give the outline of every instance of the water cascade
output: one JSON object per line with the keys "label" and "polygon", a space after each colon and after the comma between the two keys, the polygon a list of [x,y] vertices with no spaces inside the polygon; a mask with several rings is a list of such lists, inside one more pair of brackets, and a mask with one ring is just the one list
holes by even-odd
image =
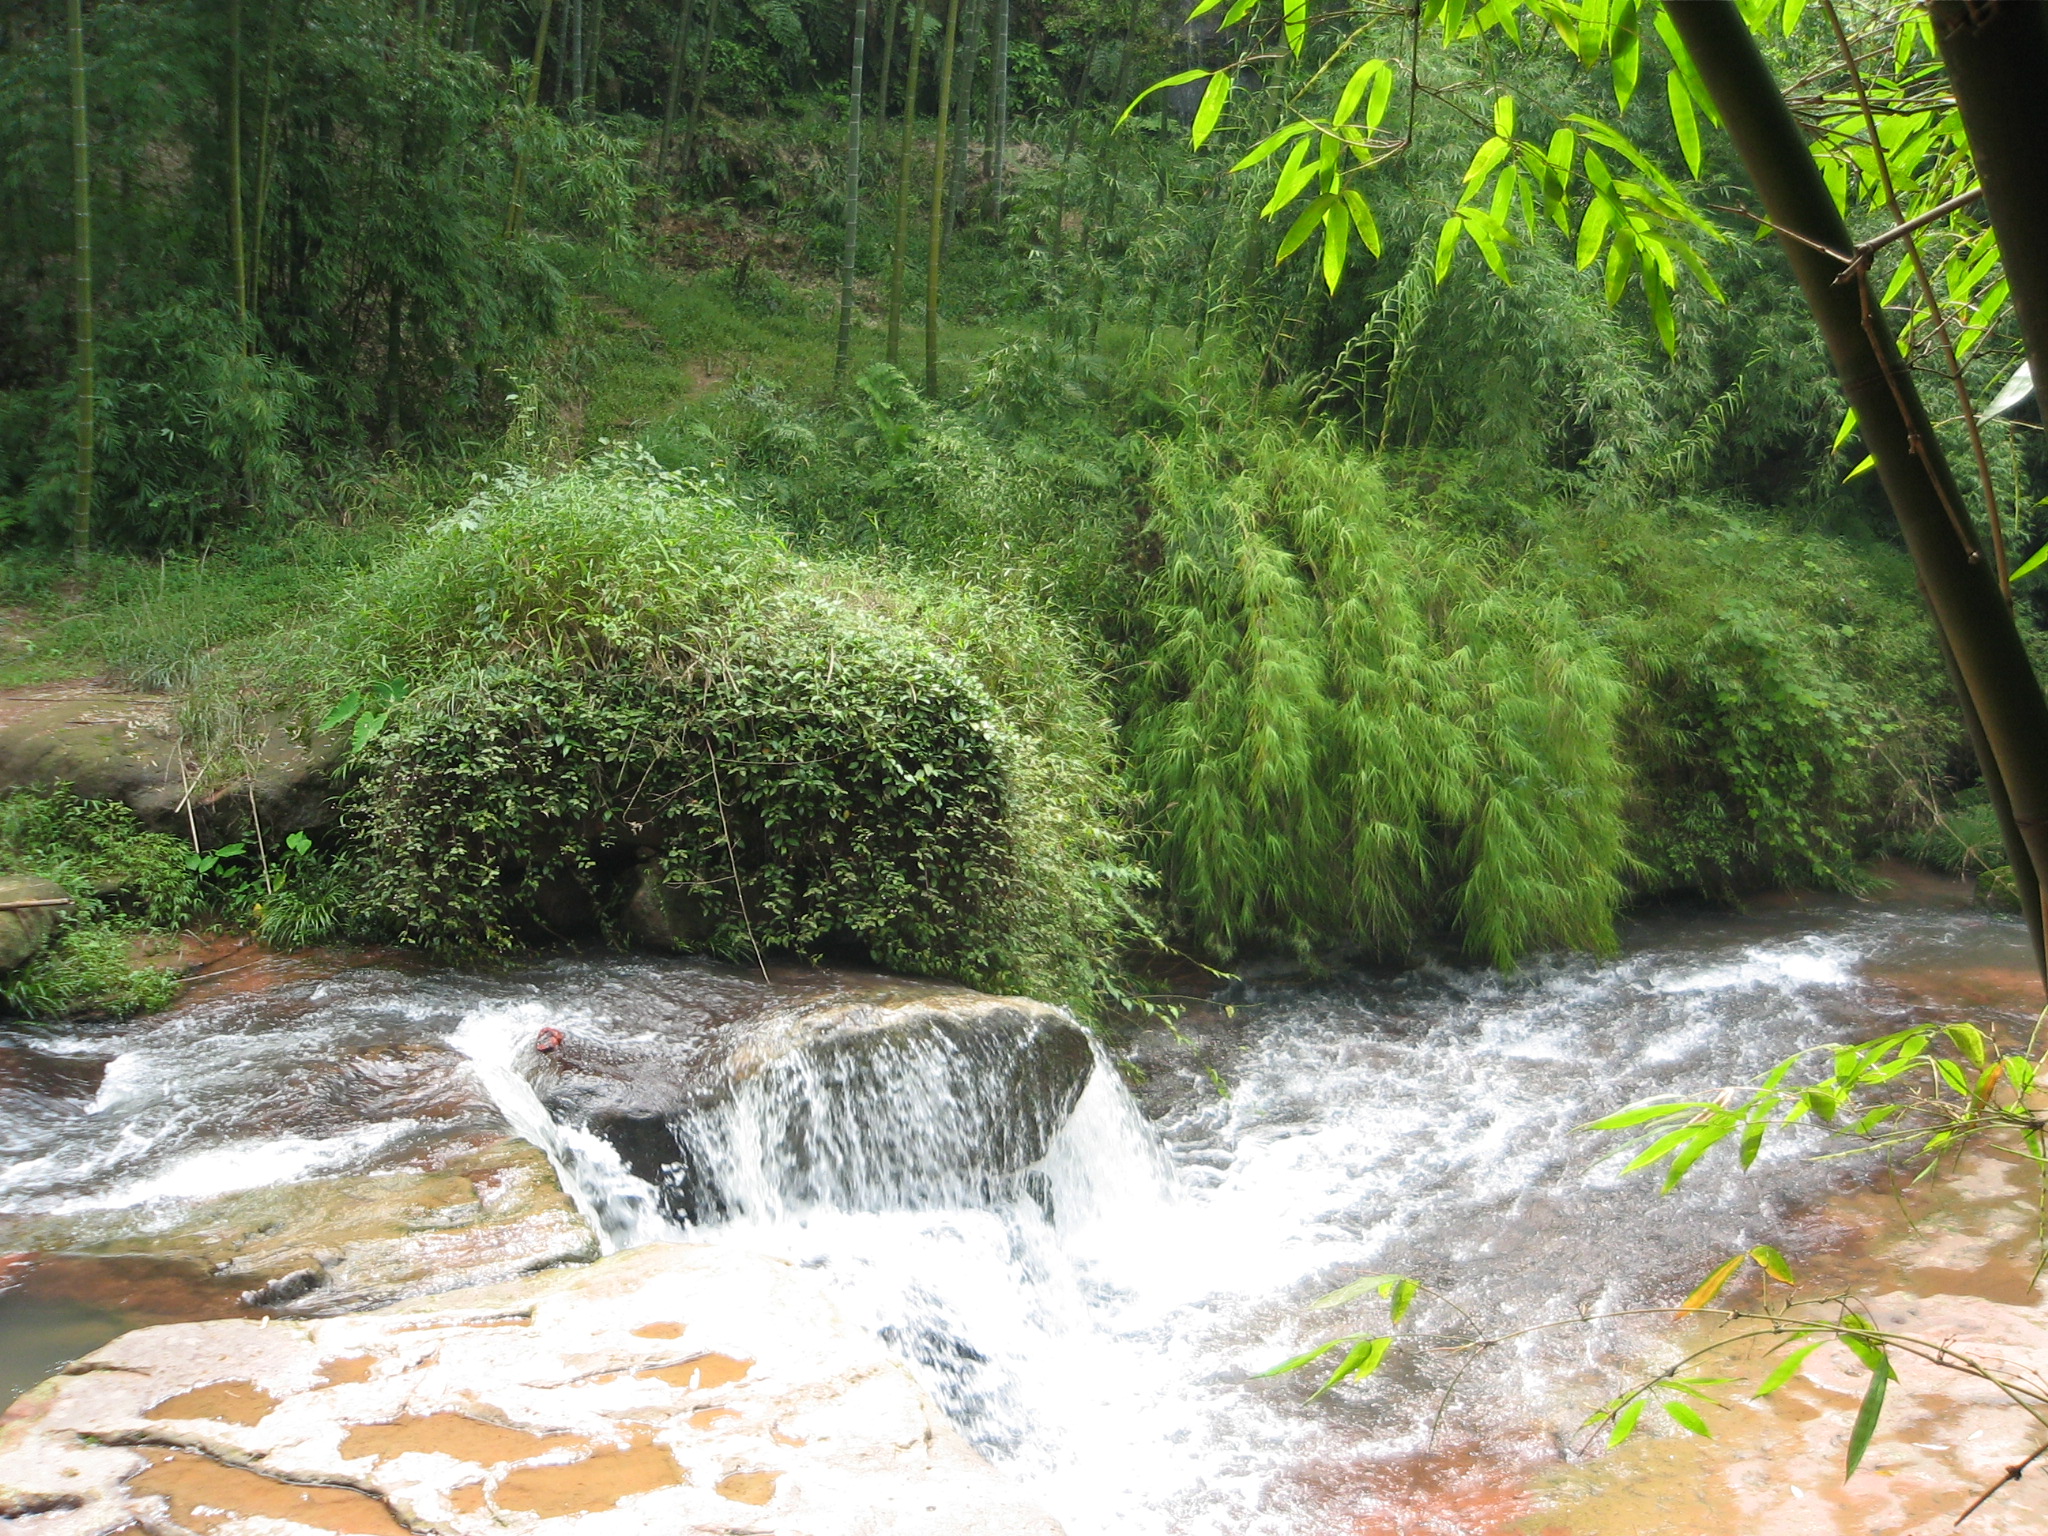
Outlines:
{"label": "water cascade", "polygon": [[[1845,1174],[1782,1147],[1746,1177],[1713,1159],[1675,1196],[1619,1174],[1577,1125],[1648,1092],[1743,1082],[1788,1050],[1929,1017],[1999,1019],[1972,978],[2025,970],[2018,926],[1956,905],[1842,903],[1774,915],[1673,918],[1639,928],[1620,959],[1547,961],[1512,976],[1449,969],[1237,986],[1226,1097],[1195,1075],[1179,1091],[1151,1085],[1149,1121],[1099,1051],[1075,1064],[1021,1030],[1007,1047],[936,1026],[851,1051],[800,1047],[709,1074],[696,1046],[732,1020],[811,1004],[688,962],[571,960],[509,977],[362,969],[252,995],[222,993],[151,1020],[10,1041],[42,1076],[10,1076],[0,1160],[0,1212],[10,1219],[77,1215],[147,1234],[202,1186],[379,1167],[502,1124],[543,1149],[607,1247],[673,1240],[745,1245],[817,1270],[849,1315],[887,1339],[967,1433],[1079,1536],[1310,1536],[1414,1490],[1418,1467],[1465,1464],[1476,1477],[1557,1455],[1557,1441],[1617,1377],[1663,1348],[1655,1330],[1569,1329],[1490,1352],[1433,1429],[1447,1372],[1424,1352],[1401,1359],[1366,1387],[1307,1403],[1303,1384],[1251,1378],[1307,1341],[1366,1321],[1303,1310],[1316,1295],[1362,1272],[1414,1273],[1490,1329],[1680,1294],[1721,1254],[1758,1241],[1811,1246],[1807,1214]],[[535,1051],[545,1030],[557,1030],[595,1071]],[[1425,1303],[1415,1326],[1448,1327]]]}

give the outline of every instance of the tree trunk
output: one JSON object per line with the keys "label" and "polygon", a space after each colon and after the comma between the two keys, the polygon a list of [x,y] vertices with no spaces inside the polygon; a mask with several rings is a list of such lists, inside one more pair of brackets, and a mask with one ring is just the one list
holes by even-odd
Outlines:
{"label": "tree trunk", "polygon": [[935,137],[926,276],[925,345],[925,388],[928,398],[937,399],[939,383],[938,356],[938,304],[944,228],[948,117],[951,104],[952,77],[957,46],[960,0],[948,0],[947,20],[943,39],[938,103],[935,118]]}
{"label": "tree trunk", "polygon": [[1011,0],[995,0],[997,26],[991,70],[990,141],[986,171],[988,184],[987,217],[991,226],[1001,223],[1009,122],[1008,103],[1009,52]]}
{"label": "tree trunk", "polygon": [[683,0],[679,9],[656,162],[657,172],[666,166],[681,86],[688,35],[694,12],[695,0]]}
{"label": "tree trunk", "polygon": [[960,43],[961,66],[964,70],[955,90],[947,181],[948,231],[959,228],[964,219],[966,170],[968,161],[974,81],[978,72],[984,12],[988,0],[967,0],[966,24]]}
{"label": "tree trunk", "polygon": [[72,550],[74,561],[82,567],[90,551],[94,468],[94,412],[96,383],[94,361],[90,167],[82,0],[67,0],[72,135],[74,296],[77,326],[75,406],[76,452],[72,529]]}
{"label": "tree trunk", "polygon": [[907,66],[894,212],[894,239],[891,258],[891,277],[887,316],[886,355],[891,366],[900,366],[900,335],[907,247],[909,236],[910,186],[924,13],[921,0],[906,0],[904,8],[912,36]]}
{"label": "tree trunk", "polygon": [[[532,70],[527,83],[524,106],[529,114],[537,107],[553,0],[542,0],[532,62]],[[524,207],[523,200],[526,177],[526,161],[523,140],[515,152],[514,172],[505,232],[508,238],[518,233],[523,225]]]}
{"label": "tree trunk", "polygon": [[2044,982],[2048,984],[2048,959],[2042,948],[2041,874],[2048,869],[2048,707],[1994,573],[1980,546],[1913,380],[1865,274],[1839,282],[1851,239],[1811,152],[1740,12],[1731,0],[1691,0],[1668,9],[1761,196],[1825,341],[1902,532],[1982,737],[1981,765],[1994,807],[2003,799],[2011,814],[2000,818]]}
{"label": "tree trunk", "polygon": [[864,77],[864,58],[869,0],[852,0],[854,12],[850,88],[844,236],[840,270],[840,295],[834,377],[835,389],[843,389],[849,366],[857,253],[861,160],[861,120]]}
{"label": "tree trunk", "polygon": [[710,57],[715,43],[719,16],[720,0],[708,0],[704,29],[694,62],[690,110],[686,126],[683,159],[684,172],[695,171],[698,142]]}

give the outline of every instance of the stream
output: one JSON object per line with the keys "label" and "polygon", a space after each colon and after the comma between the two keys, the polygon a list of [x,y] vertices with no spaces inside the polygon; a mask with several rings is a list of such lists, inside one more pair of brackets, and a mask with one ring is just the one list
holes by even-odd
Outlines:
{"label": "stream", "polygon": [[[673,1238],[766,1250],[817,1271],[847,1310],[906,1360],[961,1429],[1079,1536],[1308,1536],[1402,1509],[1404,1532],[1476,1530],[1428,1517],[1446,1483],[1510,1479],[1557,1456],[1579,1419],[1661,1346],[1654,1328],[1601,1324],[1534,1334],[1481,1356],[1446,1401],[1452,1367],[1436,1356],[1398,1353],[1375,1380],[1308,1402],[1312,1381],[1251,1377],[1326,1336],[1379,1325],[1383,1308],[1306,1313],[1313,1298],[1359,1274],[1399,1271],[1432,1288],[1412,1325],[1491,1332],[1680,1296],[1729,1251],[1767,1241],[1799,1257],[1839,1240],[1825,1202],[1853,1173],[1775,1145],[1746,1177],[1716,1155],[1669,1198],[1646,1176],[1623,1177],[1580,1123],[1642,1096],[1745,1082],[1796,1048],[1935,1018],[1971,1017],[2026,1033],[2008,979],[2028,967],[2023,930],[1925,877],[1891,900],[1785,899],[1740,915],[1669,912],[1633,922],[1617,957],[1551,959],[1511,975],[1436,966],[1396,975],[1237,981],[1187,1022],[1207,1065],[1160,1037],[1139,1042],[1148,1116],[1105,1058],[1044,1157],[1022,1177],[973,1187],[912,1160],[840,1179],[793,1178],[781,1153],[798,1123],[812,1149],[961,1134],[944,1071],[905,1065],[884,1118],[838,1126],[802,1072],[782,1074],[700,1131],[700,1175],[719,1187],[718,1219],[684,1228],[597,1135],[552,1119],[522,1067],[541,1028],[615,1047],[669,1040],[837,982],[793,973],[772,982],[686,961],[582,957],[492,976],[378,964],[278,971],[261,986],[198,985],[174,1011],[117,1025],[0,1028],[0,1220],[66,1217],[85,1231],[146,1241],[198,1198],[323,1174],[390,1170],[507,1128],[544,1148],[608,1248]],[[146,1263],[0,1253],[0,1402],[129,1325],[236,1312],[234,1287],[152,1273]]]}

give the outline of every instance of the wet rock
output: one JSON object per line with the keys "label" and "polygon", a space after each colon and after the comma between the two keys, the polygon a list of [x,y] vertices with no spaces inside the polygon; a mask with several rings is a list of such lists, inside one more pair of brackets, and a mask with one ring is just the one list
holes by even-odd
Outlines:
{"label": "wet rock", "polygon": [[11,969],[25,962],[48,942],[64,909],[56,906],[9,909],[5,904],[32,901],[62,901],[68,898],[65,890],[51,881],[34,877],[0,877],[0,970]]}
{"label": "wet rock", "polygon": [[339,740],[301,744],[278,722],[246,747],[247,772],[225,773],[193,757],[178,721],[176,701],[164,696],[93,690],[43,703],[14,699],[0,715],[0,788],[67,785],[82,798],[126,803],[151,829],[183,837],[194,831],[209,845],[245,836],[249,825],[249,799],[253,793],[266,834],[275,836],[323,824],[332,818],[330,779],[341,754]]}
{"label": "wet rock", "polygon": [[559,1186],[544,1155],[526,1143],[508,1138],[437,1160],[435,1167],[311,1179],[169,1207],[140,1222],[132,1209],[53,1218],[0,1217],[0,1248],[67,1252],[102,1257],[135,1256],[200,1265],[215,1276],[235,1282],[244,1306],[288,1313],[326,1315],[523,1275],[552,1265],[594,1259],[599,1245]]}
{"label": "wet rock", "polygon": [[863,1210],[975,1198],[1039,1160],[1078,1100],[1095,1066],[1089,1037],[1065,1012],[1027,999],[906,986],[830,997],[672,1040],[601,1043],[570,1037],[531,1064],[537,1090],[558,1119],[581,1121],[611,1144],[636,1174],[661,1188],[670,1214],[692,1222],[731,1212],[738,1184],[788,1203],[827,1203]]}
{"label": "wet rock", "polygon": [[23,1396],[0,1420],[0,1515],[33,1518],[36,1536],[96,1536],[117,1529],[250,1533],[296,1527],[379,1536],[430,1530],[451,1536],[612,1531],[770,1531],[787,1536],[1059,1536],[1056,1522],[1024,1501],[945,1421],[901,1364],[840,1317],[814,1277],[780,1261],[723,1248],[654,1246],[575,1268],[345,1318],[308,1322],[230,1321],[141,1330],[124,1336]]}

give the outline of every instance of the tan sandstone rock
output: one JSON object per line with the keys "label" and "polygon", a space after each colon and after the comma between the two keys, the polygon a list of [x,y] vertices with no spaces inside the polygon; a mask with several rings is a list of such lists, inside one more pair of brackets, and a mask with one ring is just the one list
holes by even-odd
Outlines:
{"label": "tan sandstone rock", "polygon": [[454,1536],[744,1533],[807,1536],[1058,1536],[1059,1526],[1024,1502],[942,1417],[900,1363],[840,1317],[812,1277],[778,1260],[723,1248],[657,1245],[514,1282],[321,1321],[234,1321],[145,1329],[126,1335],[25,1395],[0,1421],[0,1516],[18,1536],[108,1536],[118,1531],[280,1536],[307,1530],[380,1536],[429,1531]]}

